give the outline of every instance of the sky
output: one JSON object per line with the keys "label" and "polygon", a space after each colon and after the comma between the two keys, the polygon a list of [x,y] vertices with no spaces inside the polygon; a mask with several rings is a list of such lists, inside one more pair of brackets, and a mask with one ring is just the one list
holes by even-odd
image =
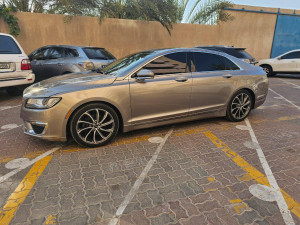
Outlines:
{"label": "sky", "polygon": [[296,9],[300,9],[300,0],[231,0],[234,4],[238,4],[256,6],[270,7],[279,8]]}
{"label": "sky", "polygon": [[[269,7],[276,8],[295,9],[296,9],[300,10],[300,0],[228,0],[235,4],[245,5],[254,6]],[[192,7],[196,1],[197,0],[190,0],[185,13],[183,22],[186,22],[187,14]],[[204,2],[205,0],[201,1]]]}

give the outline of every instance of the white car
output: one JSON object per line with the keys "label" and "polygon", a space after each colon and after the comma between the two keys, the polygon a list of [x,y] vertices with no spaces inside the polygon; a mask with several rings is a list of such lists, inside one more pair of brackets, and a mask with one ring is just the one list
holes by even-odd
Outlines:
{"label": "white car", "polygon": [[266,73],[268,77],[273,76],[277,73],[300,73],[300,48],[296,50],[290,51],[279,56],[275,58],[269,59],[260,60],[256,65],[262,67]]}
{"label": "white car", "polygon": [[4,87],[7,88],[8,93],[12,94],[17,92],[21,86],[26,85],[33,83],[35,79],[35,75],[32,73],[30,61],[28,57],[23,50],[19,44],[15,39],[15,38],[8,34],[0,33],[0,88]]}

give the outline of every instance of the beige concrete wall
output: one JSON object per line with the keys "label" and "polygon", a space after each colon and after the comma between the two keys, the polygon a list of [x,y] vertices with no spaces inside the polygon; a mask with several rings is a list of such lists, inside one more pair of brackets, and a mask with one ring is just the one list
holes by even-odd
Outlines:
{"label": "beige concrete wall", "polygon": [[[181,47],[192,47],[197,45],[218,44],[234,45],[240,47],[246,47],[250,53],[258,59],[268,58],[270,55],[272,43],[276,20],[276,15],[233,11],[229,11],[235,18],[235,20],[217,25],[175,24],[171,37],[168,33],[158,22],[153,22],[129,20],[105,19],[100,25],[97,18],[85,17],[74,17],[70,23],[64,23],[62,15],[39,14],[27,13],[17,13],[21,30],[20,36],[16,37],[26,52],[29,53],[38,48],[45,45],[56,44],[84,45],[99,46],[104,47],[110,51],[118,58],[137,51],[156,48]],[[0,19],[0,32],[8,33],[8,27]],[[246,6],[236,6],[237,8],[260,9]],[[264,11],[277,11],[277,9],[269,9],[265,8]]]}

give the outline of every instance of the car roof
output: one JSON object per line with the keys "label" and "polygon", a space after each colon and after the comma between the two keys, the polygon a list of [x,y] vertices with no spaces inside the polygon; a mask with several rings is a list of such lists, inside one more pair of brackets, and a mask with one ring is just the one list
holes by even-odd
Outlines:
{"label": "car roof", "polygon": [[70,45],[45,45],[47,46],[43,46],[39,48],[52,47],[58,47],[73,48],[95,48],[104,49],[103,47],[91,46],[84,46]]}
{"label": "car roof", "polygon": [[235,57],[231,55],[224,52],[216,51],[210,49],[194,48],[165,48],[161,49],[155,49],[143,51],[140,52],[152,52],[151,55],[155,56],[163,55],[169,53],[185,51],[193,51],[200,52],[211,53],[219,55],[221,55],[225,56],[229,58],[233,57]]}
{"label": "car roof", "polygon": [[0,35],[7,36],[13,37],[12,36],[12,35],[5,33],[0,33]]}
{"label": "car roof", "polygon": [[247,48],[241,47],[230,46],[220,45],[204,45],[200,46],[196,46],[196,48],[209,48],[224,49],[229,49],[240,50],[244,50]]}

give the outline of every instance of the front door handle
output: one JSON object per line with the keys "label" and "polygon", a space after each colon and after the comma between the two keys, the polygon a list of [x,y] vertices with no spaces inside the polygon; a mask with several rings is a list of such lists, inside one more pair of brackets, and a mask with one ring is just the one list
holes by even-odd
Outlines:
{"label": "front door handle", "polygon": [[186,77],[179,77],[175,79],[177,82],[184,82],[188,80],[188,78]]}
{"label": "front door handle", "polygon": [[225,74],[224,73],[223,78],[227,78],[227,79],[232,77],[232,75],[230,74]]}
{"label": "front door handle", "polygon": [[64,65],[61,63],[56,64],[59,66],[60,66]]}

